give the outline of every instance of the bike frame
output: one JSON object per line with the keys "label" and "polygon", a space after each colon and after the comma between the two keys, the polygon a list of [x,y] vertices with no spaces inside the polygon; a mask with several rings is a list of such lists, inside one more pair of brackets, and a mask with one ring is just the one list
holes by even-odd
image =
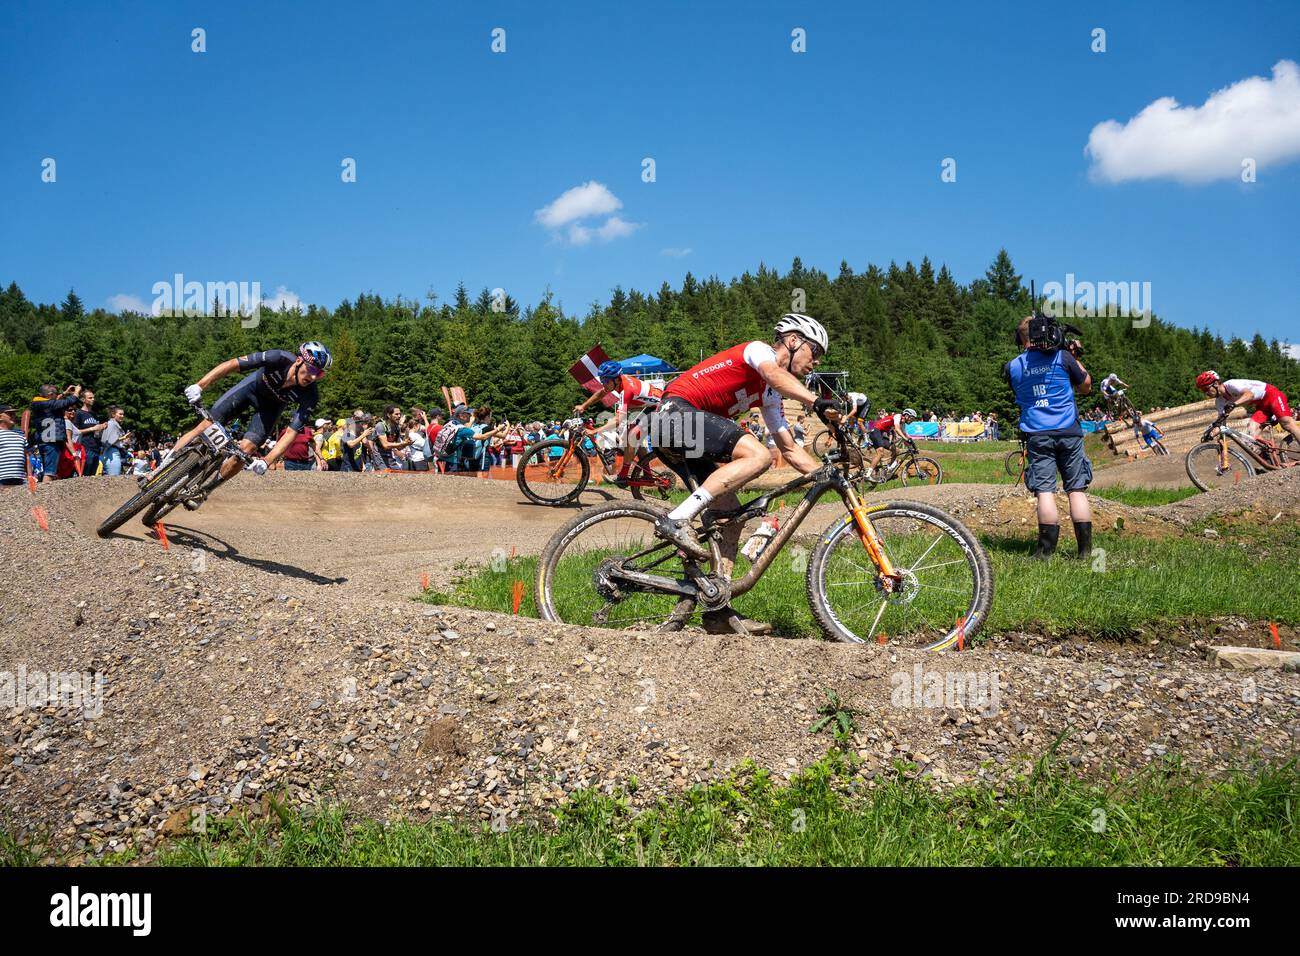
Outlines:
{"label": "bike frame", "polygon": [[[830,490],[838,491],[858,531],[859,537],[882,578],[885,590],[890,591],[902,579],[885,552],[868,516],[873,509],[865,506],[858,495],[854,483],[858,476],[849,473],[847,464],[835,461],[744,503],[737,510],[713,517],[708,524],[713,527],[737,521],[742,523],[767,513],[771,500],[808,485],[809,489],[790,517],[769,542],[747,573],[741,579],[729,581],[729,597],[741,596],[754,586],[820,499]],[[621,579],[652,588],[658,592],[679,594],[685,597],[698,598],[701,592],[696,582],[685,582],[621,568],[616,575]],[[717,566],[722,559],[717,540],[710,537],[709,544],[713,565]],[[667,545],[658,544],[641,553],[646,555]],[[840,447],[845,446],[841,434]]]}
{"label": "bike frame", "polygon": [[1282,457],[1279,446],[1271,440],[1260,436],[1254,436],[1225,424],[1219,425],[1220,465],[1224,467],[1227,454],[1227,443],[1229,439],[1251,458],[1266,470],[1275,470],[1292,467],[1296,467],[1299,463]]}

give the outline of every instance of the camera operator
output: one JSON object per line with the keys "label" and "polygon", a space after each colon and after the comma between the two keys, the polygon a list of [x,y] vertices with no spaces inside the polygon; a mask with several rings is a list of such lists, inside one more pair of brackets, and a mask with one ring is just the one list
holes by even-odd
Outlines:
{"label": "camera operator", "polygon": [[1091,464],[1084,451],[1083,435],[1074,393],[1087,394],[1091,391],[1091,376],[1078,359],[1083,350],[1077,339],[1066,343],[1061,325],[1048,316],[1027,316],[1017,327],[1015,337],[1023,352],[1004,366],[1002,373],[1013,390],[1020,413],[1019,428],[1027,442],[1026,488],[1036,494],[1039,534],[1032,557],[1043,560],[1054,554],[1059,534],[1059,518],[1055,495],[1057,471],[1061,474],[1081,559],[1091,554],[1091,513],[1085,490],[1093,478]]}

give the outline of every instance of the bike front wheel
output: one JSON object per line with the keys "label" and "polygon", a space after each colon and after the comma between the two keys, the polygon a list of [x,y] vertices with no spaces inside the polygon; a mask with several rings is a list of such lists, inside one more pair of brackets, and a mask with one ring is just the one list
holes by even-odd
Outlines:
{"label": "bike front wheel", "polygon": [[829,639],[849,643],[871,642],[883,634],[889,642],[919,649],[944,650],[975,636],[988,618],[995,585],[989,557],[974,535],[958,520],[936,508],[911,502],[895,502],[867,508],[870,522],[901,579],[889,589],[861,540],[851,515],[843,517],[822,534],[808,564],[806,583],[808,598],[818,624]]}
{"label": "bike front wheel", "polygon": [[97,529],[97,536],[105,538],[133,516],[166,500],[171,493],[180,489],[190,480],[195,470],[202,467],[206,457],[200,447],[185,447],[152,477],[146,486],[102,522]]}
{"label": "bike front wheel", "polygon": [[562,439],[552,439],[537,443],[527,448],[516,469],[517,484],[525,496],[534,503],[551,506],[566,505],[577,501],[590,480],[590,463],[585,454],[575,449],[570,451],[569,443]]}
{"label": "bike front wheel", "polygon": [[1026,463],[1026,456],[1024,450],[1014,450],[1006,455],[1004,462],[1004,466],[1006,473],[1010,476],[1019,480],[1022,476],[1024,472]]}
{"label": "bike front wheel", "polygon": [[937,460],[923,456],[914,456],[903,464],[900,473],[901,484],[905,487],[909,485],[936,485],[941,483],[943,478],[942,468]]}
{"label": "bike front wheel", "polygon": [[535,584],[535,602],[541,616],[548,621],[578,625],[625,629],[672,631],[681,630],[694,611],[694,600],[617,579],[611,572],[623,570],[653,575],[670,581],[686,580],[688,576],[678,550],[655,536],[654,523],[661,512],[645,502],[622,501],[582,511],[555,533],[540,556]]}
{"label": "bike front wheel", "polygon": [[1202,491],[1210,491],[1220,488],[1233,486],[1245,478],[1252,477],[1256,472],[1250,460],[1233,448],[1228,448],[1228,466],[1227,470],[1220,468],[1220,446],[1218,442],[1204,442],[1193,447],[1187,454],[1185,461],[1186,472],[1194,485]]}

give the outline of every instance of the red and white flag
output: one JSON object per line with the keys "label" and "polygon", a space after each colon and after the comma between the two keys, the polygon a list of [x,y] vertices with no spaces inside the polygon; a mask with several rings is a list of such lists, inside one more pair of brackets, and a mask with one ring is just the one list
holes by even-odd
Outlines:
{"label": "red and white flag", "polygon": [[[593,394],[600,390],[601,386],[597,377],[599,366],[610,359],[599,343],[584,355],[569,369],[570,373],[584,389]],[[613,394],[607,394],[601,400],[605,407],[613,409],[616,405],[616,400]]]}

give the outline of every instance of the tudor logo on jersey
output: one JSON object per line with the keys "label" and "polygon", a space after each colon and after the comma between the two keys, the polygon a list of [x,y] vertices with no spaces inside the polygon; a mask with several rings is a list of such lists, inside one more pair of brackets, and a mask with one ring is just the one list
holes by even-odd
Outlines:
{"label": "tudor logo on jersey", "polygon": [[767,384],[754,366],[765,360],[775,360],[775,354],[770,346],[761,342],[741,343],[705,360],[678,377],[665,388],[664,397],[678,396],[700,410],[731,418],[762,403]]}

